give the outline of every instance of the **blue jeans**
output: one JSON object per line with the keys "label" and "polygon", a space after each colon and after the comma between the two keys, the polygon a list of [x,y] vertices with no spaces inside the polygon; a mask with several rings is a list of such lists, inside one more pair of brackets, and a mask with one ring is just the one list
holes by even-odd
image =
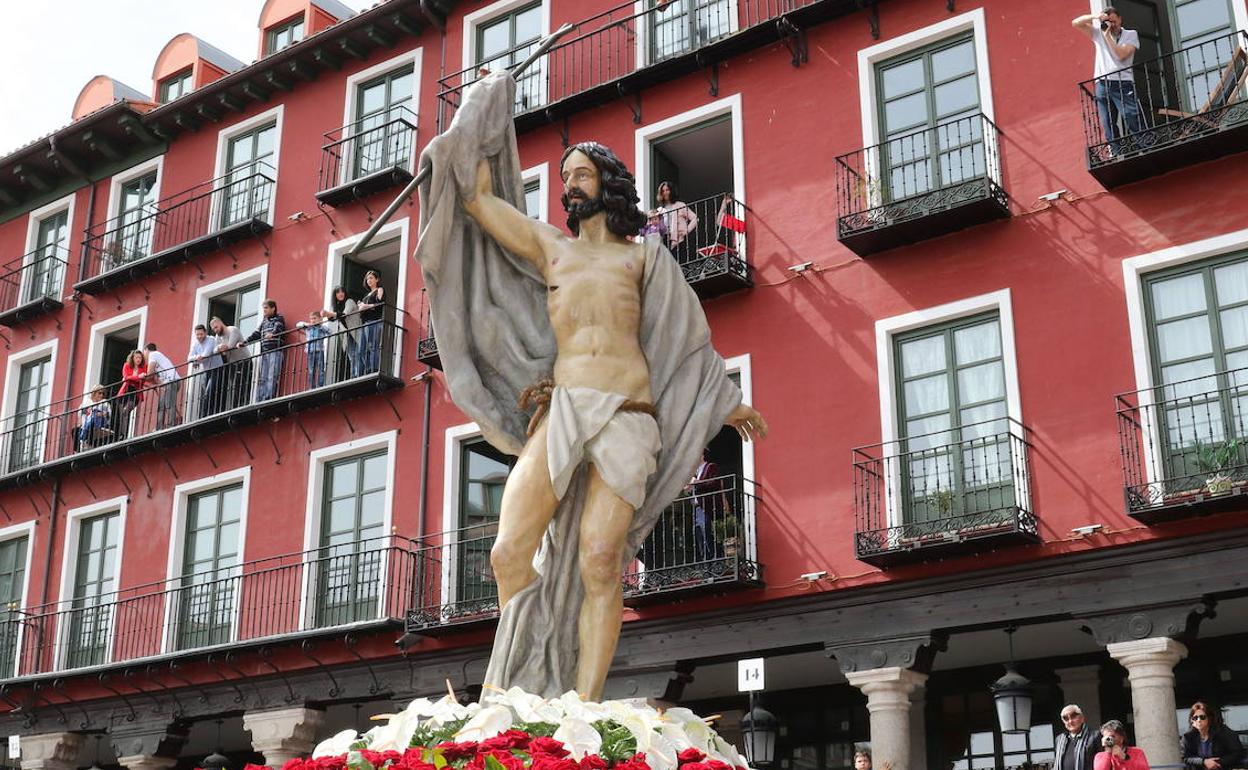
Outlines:
{"label": "blue jeans", "polygon": [[325,384],[325,354],[323,350],[317,350],[309,346],[307,354],[308,378],[308,388],[312,389],[320,387]]}
{"label": "blue jeans", "polygon": [[261,401],[271,399],[277,395],[278,383],[280,377],[284,355],[283,351],[278,350],[263,353],[261,357],[258,387],[257,392],[257,400]]}
{"label": "blue jeans", "polygon": [[362,325],[360,329],[360,339],[359,348],[357,352],[355,376],[373,373],[378,371],[380,359],[380,321],[371,321]]}
{"label": "blue jeans", "polygon": [[[1129,80],[1109,80],[1103,79],[1096,82],[1095,100],[1105,137],[1114,153],[1119,152],[1120,138],[1142,132],[1145,127],[1133,81]],[[1121,117],[1123,133],[1118,131],[1118,121]]]}

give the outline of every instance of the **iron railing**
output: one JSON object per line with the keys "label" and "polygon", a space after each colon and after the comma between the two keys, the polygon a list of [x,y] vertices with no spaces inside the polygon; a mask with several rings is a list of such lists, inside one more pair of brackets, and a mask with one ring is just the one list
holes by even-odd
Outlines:
{"label": "iron railing", "polygon": [[68,262],[69,253],[66,247],[56,244],[41,247],[4,265],[0,270],[0,316],[10,313],[20,308],[50,300],[59,302],[62,294],[63,282]]}
{"label": "iron railing", "polygon": [[384,537],[328,544],[314,549],[236,564],[98,595],[75,598],[10,612],[0,623],[0,676],[12,677],[101,666],[372,621],[401,619],[415,592],[418,577],[415,542],[393,535]]}
{"label": "iron railing", "polygon": [[418,571],[420,578],[414,597],[414,601],[406,616],[406,627],[410,632],[449,627],[496,618],[499,610],[497,585],[490,562],[490,553],[496,537],[497,521],[434,534],[424,539],[417,554]]}
{"label": "iron railing", "polygon": [[1248,31],[1240,31],[1211,39],[1152,59],[1136,62],[1124,82],[1123,70],[1079,83],[1088,166],[1092,169],[1207,137],[1248,123]]}
{"label": "iron railing", "polygon": [[417,360],[422,363],[440,369],[442,368],[437,344],[431,319],[431,306],[427,301],[427,292],[422,288],[421,319],[420,334],[417,343]]}
{"label": "iron railing", "polygon": [[407,107],[400,106],[358,120],[348,125],[324,134],[318,190],[323,192],[347,185],[380,173],[397,169],[410,173],[417,130],[417,116]]}
{"label": "iron railing", "polygon": [[[203,364],[187,363],[188,373],[162,385],[152,382],[140,392],[107,396],[95,402],[89,393],[5,418],[0,424],[0,479],[58,460],[108,448],[160,432],[173,432],[268,401],[293,397],[333,388],[359,378],[380,375],[397,377],[396,345],[401,341],[402,328],[386,321],[352,330],[343,330],[312,341],[297,329],[289,331],[278,347],[249,354],[234,362],[207,368]],[[119,382],[101,389],[107,394],[117,393]]]}
{"label": "iron railing", "polygon": [[[546,106],[614,82],[636,71],[690,54],[704,47],[809,6],[818,5],[828,0],[671,0],[667,2],[645,1],[639,13],[635,2],[629,0],[575,23],[570,31],[517,82],[516,115],[538,112]],[[461,102],[463,91],[476,80],[482,67],[493,71],[526,58],[538,41],[532,41],[502,52],[489,60],[439,79],[439,127],[444,130]]]}
{"label": "iron railing", "polygon": [[179,252],[190,253],[214,248],[225,234],[268,227],[276,175],[275,170],[267,162],[258,161],[137,210],[124,213],[98,224],[89,230],[84,244],[85,282],[157,257]]}
{"label": "iron railing", "polygon": [[686,281],[694,288],[727,280],[745,286],[752,285],[751,272],[746,253],[746,209],[730,194],[718,194],[692,202],[650,211],[646,232],[660,232],[664,242],[680,265]]}
{"label": "iron railing", "polygon": [[853,449],[856,554],[860,558],[1003,535],[1038,536],[1037,519],[1030,505],[1029,433],[1025,427],[1009,417],[958,426],[946,430]]}
{"label": "iron railing", "polygon": [[838,235],[841,239],[925,217],[972,201],[993,199],[1004,209],[1008,199],[1002,188],[997,126],[983,114],[975,114],[887,140],[879,144],[841,155],[836,160],[836,182],[839,212]]}
{"label": "iron railing", "polygon": [[1146,516],[1150,511],[1248,493],[1248,369],[1238,369],[1117,395],[1116,404],[1127,513]]}

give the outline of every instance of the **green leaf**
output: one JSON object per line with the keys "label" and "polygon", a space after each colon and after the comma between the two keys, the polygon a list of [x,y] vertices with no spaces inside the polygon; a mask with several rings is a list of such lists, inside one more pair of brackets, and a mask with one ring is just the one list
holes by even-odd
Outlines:
{"label": "green leaf", "polygon": [[377,770],[369,761],[365,759],[359,751],[348,751],[347,760],[346,764],[349,770]]}
{"label": "green leaf", "polygon": [[506,770],[505,766],[494,756],[491,754],[485,755],[485,770]]}

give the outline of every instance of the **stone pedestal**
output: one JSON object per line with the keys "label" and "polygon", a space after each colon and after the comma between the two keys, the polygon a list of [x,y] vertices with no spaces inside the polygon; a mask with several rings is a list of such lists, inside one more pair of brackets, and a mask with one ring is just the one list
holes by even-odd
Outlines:
{"label": "stone pedestal", "polygon": [[[1055,669],[1063,694],[1063,705],[1074,704],[1079,706],[1088,724],[1096,728],[1102,723],[1099,690],[1100,667],[1095,665]],[[1047,715],[1036,715],[1042,719]]]}
{"label": "stone pedestal", "polygon": [[845,672],[846,679],[868,697],[867,707],[869,712],[873,766],[881,768],[887,763],[895,770],[916,770],[911,758],[913,735],[911,695],[926,682],[928,676],[908,668],[890,667]]}
{"label": "stone pedestal", "polygon": [[22,770],[75,770],[78,765],[78,758],[84,742],[84,735],[75,733],[59,732],[23,736],[20,740],[21,754],[20,763]]}
{"label": "stone pedestal", "polygon": [[317,743],[317,733],[324,719],[324,711],[300,707],[282,709],[246,712],[243,716],[243,728],[251,733],[253,749],[264,756],[266,765],[279,769],[289,760],[309,754]]}
{"label": "stone pedestal", "polygon": [[168,770],[177,764],[177,760],[173,758],[147,755],[119,756],[117,760],[120,766],[129,770]]}
{"label": "stone pedestal", "polygon": [[1144,750],[1151,766],[1180,764],[1178,727],[1175,717],[1174,666],[1188,654],[1185,645],[1169,637],[1155,637],[1109,644],[1106,651],[1127,669],[1131,688],[1136,743]]}

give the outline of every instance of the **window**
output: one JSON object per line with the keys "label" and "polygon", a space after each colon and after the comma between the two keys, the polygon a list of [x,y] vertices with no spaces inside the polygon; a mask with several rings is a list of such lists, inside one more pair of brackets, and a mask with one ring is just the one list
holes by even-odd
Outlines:
{"label": "window", "polygon": [[266,33],[265,55],[270,55],[302,40],[304,36],[304,18],[300,16],[270,28]]}
{"label": "window", "polygon": [[[940,700],[940,712],[943,723],[938,748],[943,766],[956,770],[974,770],[1005,767],[1019,767],[1029,764],[1050,765],[1054,758],[1054,727],[1049,723],[1033,724],[1027,733],[1004,734],[1000,732],[990,692],[985,685],[984,690],[944,695]],[[1050,713],[1058,706],[1041,709],[1038,701],[1033,713],[1039,714]],[[1040,696],[1039,701],[1049,701],[1048,697]]]}
{"label": "window", "polygon": [[355,141],[353,178],[359,178],[390,167],[408,165],[412,147],[411,129],[406,125],[394,121],[410,117],[413,97],[414,65],[409,65],[362,84],[357,89],[355,110],[356,120],[353,130]]}
{"label": "window", "polygon": [[169,77],[162,81],[159,86],[159,101],[163,104],[174,100],[188,93],[192,87],[192,70],[188,69],[182,72]]}
{"label": "window", "polygon": [[1230,62],[1236,45],[1227,35],[1235,30],[1229,0],[1172,0],[1168,4],[1171,15],[1176,49],[1188,51],[1179,57],[1177,70],[1181,80],[1179,85],[1189,112],[1199,112],[1208,101],[1210,95],[1222,79],[1226,65]]}
{"label": "window", "polygon": [[178,649],[189,649],[227,642],[231,638],[238,597],[240,552],[240,524],[244,488],[242,483],[189,496],[187,503],[186,531],[179,596]]}
{"label": "window", "polygon": [[883,142],[880,161],[885,194],[889,200],[897,200],[984,176],[986,172],[974,37],[966,36],[927,47],[876,65],[876,80]]}
{"label": "window", "polygon": [[23,283],[22,304],[48,297],[56,297],[60,292],[63,265],[68,256],[69,232],[68,211],[64,210],[40,220],[37,225],[35,249],[29,272]]}
{"label": "window", "polygon": [[523,190],[524,194],[525,210],[529,217],[536,219],[541,220],[541,207],[543,191],[540,178],[525,182]]}
{"label": "window", "polygon": [[211,317],[219,317],[227,325],[237,326],[241,334],[245,337],[251,334],[259,325],[262,298],[260,282],[252,284],[211,297],[208,301],[208,318],[200,322],[206,323]]}
{"label": "window", "polygon": [[903,507],[906,523],[939,520],[1013,506],[1014,495],[1008,430],[1004,420],[1008,412],[999,316],[995,313],[895,336],[895,359],[897,363],[898,419],[905,461],[901,464]]}
{"label": "window", "polygon": [[155,193],[158,175],[154,170],[122,184],[120,190],[120,203],[118,213],[118,229],[114,231],[114,237],[104,256],[103,269],[107,270],[150,255],[154,217],[156,210]]}
{"label": "window", "polygon": [[387,481],[388,452],[384,450],[329,462],[325,464],[321,508],[321,530],[318,575],[316,626],[326,627],[375,618],[379,615],[385,548],[383,540],[386,503],[389,492]]}
{"label": "window", "polygon": [[82,519],[79,525],[78,544],[74,572],[73,592],[65,664],[69,669],[106,663],[112,628],[113,610],[115,599],[116,556],[118,548],[120,515],[117,511]]}
{"label": "window", "polygon": [[1145,294],[1154,381],[1160,386],[1157,398],[1164,411],[1160,417],[1164,468],[1168,478],[1193,477],[1195,484],[1203,485],[1209,452],[1224,448],[1226,471],[1243,467],[1248,450],[1234,440],[1248,437],[1245,427],[1245,409],[1248,405],[1248,257],[1241,253],[1232,257],[1157,274],[1146,279]]}
{"label": "window", "polygon": [[0,541],[0,680],[14,676],[19,649],[18,645],[23,618],[22,614],[27,564],[28,535]]}
{"label": "window", "polygon": [[648,0],[647,5],[649,9],[650,62],[657,62],[701,47],[730,32],[734,22],[732,4],[727,0]]}
{"label": "window", "polygon": [[[538,2],[497,17],[476,27],[475,53],[477,67],[496,70],[518,64],[528,56],[541,36],[542,26],[542,5]],[[542,90],[543,69],[539,66],[535,66],[520,75],[517,82],[515,110],[522,113],[543,103]]]}
{"label": "window", "polygon": [[490,564],[490,552],[496,536],[504,486],[515,459],[499,452],[482,439],[461,443],[459,498],[460,535],[455,541],[455,563],[458,567],[455,601],[463,603],[491,599],[497,596],[497,587]]}
{"label": "window", "polygon": [[11,473],[20,471],[42,462],[51,390],[51,378],[52,374],[51,355],[21,364],[18,376],[18,382],[10,442],[7,472]]}
{"label": "window", "polygon": [[276,123],[271,123],[230,138],[226,148],[225,191],[221,225],[223,229],[253,219],[267,219],[273,184],[269,179],[273,173],[271,160],[274,156],[277,134]]}

